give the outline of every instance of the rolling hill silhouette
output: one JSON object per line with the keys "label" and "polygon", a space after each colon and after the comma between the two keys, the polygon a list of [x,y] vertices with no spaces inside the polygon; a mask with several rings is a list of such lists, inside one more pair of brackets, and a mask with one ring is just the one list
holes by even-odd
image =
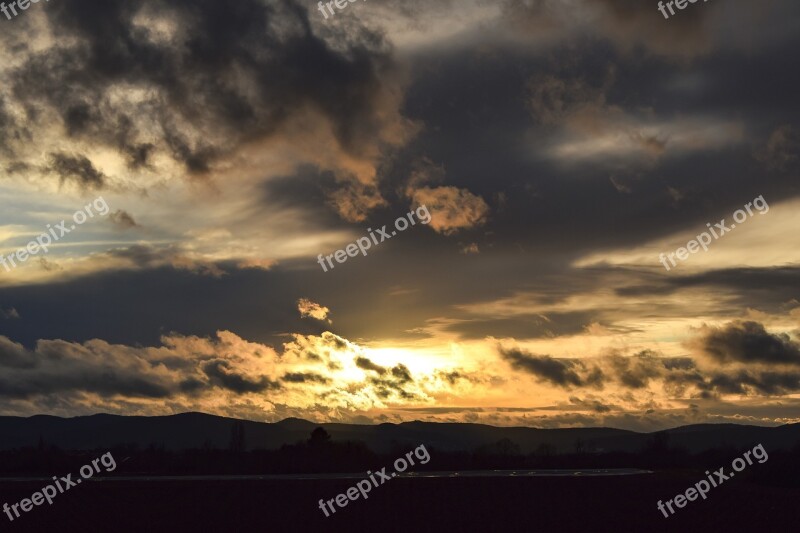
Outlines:
{"label": "rolling hill silhouette", "polygon": [[[307,439],[313,429],[321,426],[337,441],[361,441],[376,453],[385,453],[394,447],[424,444],[445,451],[466,451],[508,439],[518,446],[521,453],[531,453],[544,444],[556,452],[571,452],[579,441],[590,452],[638,452],[654,434],[607,428],[542,429],[521,427],[497,427],[479,424],[412,422],[396,424],[364,425],[331,423],[319,424],[300,419],[290,418],[276,423],[266,423],[242,420],[245,429],[247,449],[273,449]],[[144,448],[154,443],[169,450],[196,449],[207,447],[224,448],[228,446],[232,425],[239,420],[200,413],[185,413],[176,415],[148,417],[101,414],[70,418],[39,415],[27,418],[15,417],[0,417],[0,450],[35,446],[42,441],[66,450],[86,450],[132,443]],[[670,443],[691,453],[697,453],[714,448],[751,446],[757,442],[772,450],[788,449],[800,442],[800,424],[766,427],[729,424],[702,424],[685,426],[667,430]]]}

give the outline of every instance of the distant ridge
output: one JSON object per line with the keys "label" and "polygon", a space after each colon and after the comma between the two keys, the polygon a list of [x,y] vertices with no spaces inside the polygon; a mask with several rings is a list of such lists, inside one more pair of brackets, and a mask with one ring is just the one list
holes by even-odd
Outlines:
{"label": "distant ridge", "polygon": [[[306,440],[313,429],[322,425],[336,441],[352,440],[362,441],[375,452],[388,452],[392,447],[424,444],[438,449],[471,451],[480,446],[508,438],[518,445],[523,453],[533,452],[544,443],[559,452],[574,451],[576,443],[580,440],[588,451],[639,451],[653,434],[608,428],[543,429],[519,427],[499,427],[467,423],[406,422],[398,424],[362,425],[334,423],[319,424],[298,418],[288,418],[276,423],[266,423],[235,419],[194,412],[173,415],[147,417],[100,414],[70,418],[41,415],[29,417],[0,417],[0,450],[36,446],[42,438],[45,443],[69,450],[106,449],[121,444],[135,444],[143,449],[153,444],[174,450],[205,447],[227,448],[232,425],[240,421],[245,427],[247,449],[276,449],[283,445]],[[800,424],[768,427],[728,424],[697,424],[667,430],[670,444],[695,453],[711,448],[728,446],[743,447],[761,443],[768,449],[786,449],[800,443]]]}

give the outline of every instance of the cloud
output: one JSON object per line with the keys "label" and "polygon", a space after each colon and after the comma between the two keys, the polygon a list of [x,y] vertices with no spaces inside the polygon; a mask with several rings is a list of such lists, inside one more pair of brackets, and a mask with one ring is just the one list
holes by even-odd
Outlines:
{"label": "cloud", "polygon": [[455,385],[459,379],[470,379],[462,373],[458,371],[450,371],[448,372],[442,371],[438,373],[438,377],[447,381],[451,385]]}
{"label": "cloud", "polygon": [[378,397],[387,399],[394,395],[405,400],[417,400],[421,399],[416,392],[406,387],[406,385],[413,384],[414,380],[408,368],[402,364],[398,364],[387,373],[381,377],[372,377],[368,378],[369,382],[375,386],[375,391]]}
{"label": "cloud", "polygon": [[248,393],[261,392],[271,389],[280,388],[279,384],[270,380],[265,376],[257,377],[253,379],[241,374],[239,374],[231,370],[231,363],[224,360],[211,360],[202,365],[203,372],[210,378],[211,383],[239,394]]}
{"label": "cloud", "polygon": [[432,217],[429,226],[435,231],[446,235],[450,235],[462,230],[474,228],[485,223],[489,213],[489,207],[482,198],[464,189],[449,186],[436,188],[424,187],[411,191],[410,195],[415,207],[424,205],[428,207]]}
{"label": "cloud", "polygon": [[145,398],[163,398],[169,396],[171,387],[178,384],[169,378],[169,372],[163,367],[151,369],[143,356],[126,358],[124,353],[112,354],[104,351],[99,343],[75,345],[62,341],[40,341],[34,351],[29,351],[3,337],[0,341],[3,345],[0,366],[4,369],[0,378],[0,397],[15,399],[27,398],[37,395],[54,395],[78,390],[103,396],[119,394]]}
{"label": "cloud", "polygon": [[500,356],[510,363],[512,368],[524,371],[534,375],[543,381],[562,387],[572,386],[577,387],[590,386],[602,388],[604,375],[598,369],[594,369],[587,373],[582,371],[587,369],[581,361],[569,359],[556,359],[547,355],[533,355],[517,349],[508,349],[500,348]]}
{"label": "cloud", "polygon": [[10,308],[6,309],[0,308],[0,318],[7,319],[19,319],[20,315],[14,306]]}
{"label": "cloud", "polygon": [[644,351],[631,357],[627,357],[619,355],[613,355],[609,356],[609,363],[617,380],[624,386],[633,389],[638,389],[647,387],[650,380],[662,377],[668,361],[658,358],[654,352],[650,351]]}
{"label": "cloud", "polygon": [[788,170],[794,166],[800,156],[800,136],[792,126],[788,125],[783,125],[772,132],[764,146],[758,149],[755,154],[756,158],[765,164],[767,168],[771,170],[784,171]]}
{"label": "cloud", "polygon": [[100,254],[90,259],[96,262],[106,262],[108,267],[119,268],[156,268],[167,266],[200,274],[220,277],[224,275],[225,271],[212,261],[199,257],[190,250],[178,245],[168,245],[164,246],[142,244],[112,250],[104,254]]}
{"label": "cloud", "polygon": [[40,257],[38,262],[42,269],[48,272],[53,272],[62,270],[62,268],[56,263],[52,261],[48,261],[45,257]]}
{"label": "cloud", "polygon": [[[30,177],[51,175],[82,188],[142,188],[178,178],[212,179],[241,164],[242,153],[258,145],[262,152],[290,146],[296,164],[313,164],[334,172],[343,191],[352,191],[346,206],[338,192],[343,217],[382,205],[375,191],[378,162],[389,148],[402,145],[417,128],[401,115],[403,75],[392,58],[389,44],[377,33],[357,24],[346,31],[329,25],[317,26],[306,5],[290,0],[244,0],[228,7],[215,0],[158,0],[145,4],[129,0],[109,0],[100,7],[88,0],[76,0],[65,6],[50,4],[47,9],[28,13],[25,23],[11,25],[0,39],[15,57],[0,69],[5,81],[0,91],[0,123],[6,151],[17,168],[26,168]],[[59,146],[43,165],[40,146]],[[52,38],[27,39],[33,28]]]}
{"label": "cloud", "polygon": [[[535,122],[547,132],[550,137],[542,139],[544,153],[550,157],[565,161],[582,160],[621,159],[647,168],[666,155],[685,154],[696,151],[722,147],[740,142],[744,136],[742,123],[698,114],[689,118],[658,117],[652,108],[625,106],[609,100],[608,95],[615,86],[618,67],[610,65],[602,69],[602,74],[591,77],[583,72],[579,75],[560,67],[561,74],[541,73],[530,78],[527,85],[529,94],[528,108]],[[620,192],[630,192],[628,187],[613,177],[612,182]]]}
{"label": "cloud", "polygon": [[398,382],[402,384],[406,383],[413,382],[413,379],[409,370],[404,364],[399,364],[391,369],[391,373],[394,378],[398,380]]}
{"label": "cloud", "polygon": [[83,188],[90,189],[99,189],[103,188],[106,182],[107,178],[103,173],[97,170],[89,159],[82,155],[73,155],[61,153],[51,153],[49,156],[49,163],[48,170],[56,174],[62,184],[68,181],[73,181]]}
{"label": "cloud", "polygon": [[609,70],[606,80],[601,87],[592,86],[585,80],[578,78],[564,78],[548,73],[537,74],[529,80],[527,85],[529,93],[528,105],[532,116],[540,124],[546,126],[561,125],[570,115],[574,115],[583,110],[600,109],[605,103],[605,90],[613,81],[613,70]]}
{"label": "cloud", "polygon": [[280,387],[275,381],[258,372],[254,361],[243,354],[232,356],[225,353],[235,345],[244,345],[239,339],[222,331],[217,342],[190,337],[170,336],[163,339],[165,346],[160,348],[139,348],[108,344],[104,341],[94,340],[81,344],[57,340],[40,340],[32,351],[0,335],[0,396],[11,399],[26,399],[59,394],[73,397],[77,394],[94,394],[101,398],[127,397],[144,399],[173,397],[186,392],[196,395],[216,389],[226,390],[236,394],[264,391]]}
{"label": "cloud", "polygon": [[384,207],[388,204],[376,187],[356,182],[347,185],[329,194],[329,202],[342,217],[346,221],[355,223],[364,221],[370,212],[379,207]]}
{"label": "cloud", "polygon": [[[798,283],[797,269],[771,267],[792,262],[793,203],[782,201],[796,192],[787,179],[754,180],[753,169],[789,173],[797,166],[794,136],[796,87],[789,78],[798,17],[749,19],[739,0],[694,5],[665,22],[653,4],[606,0],[398,1],[362,2],[346,16],[324,22],[313,5],[290,0],[244,0],[229,8],[218,0],[71,2],[29,11],[0,35],[0,169],[7,170],[2,193],[9,192],[0,239],[14,249],[78,208],[91,189],[100,188],[119,214],[117,228],[146,223],[146,229],[124,232],[108,223],[87,225],[46,255],[64,270],[33,262],[0,279],[3,309],[18,308],[25,320],[1,320],[4,334],[27,347],[4,347],[18,394],[3,401],[7,412],[113,410],[130,413],[195,409],[270,417],[288,413],[335,417],[397,415],[396,406],[475,406],[472,413],[505,424],[564,424],[604,420],[646,425],[644,412],[686,409],[680,402],[773,405],[762,396],[792,394],[797,364],[717,358],[681,343],[703,320],[721,331],[749,305],[770,316],[757,319],[774,338],[798,326],[776,311]],[[432,246],[441,234],[399,241],[340,273],[341,284],[315,277],[310,258],[354,240],[377,217],[394,216],[423,201],[431,208],[437,233],[456,236],[449,246]],[[774,210],[676,271],[658,272],[657,254],[683,245],[699,231],[762,192]],[[82,374],[40,360],[36,339],[71,339],[57,349],[88,363]],[[331,312],[310,300],[304,316],[297,303],[303,295],[337,310],[337,334],[320,332]],[[503,360],[486,337],[512,339],[520,353]],[[585,417],[546,419],[540,410],[551,404]],[[34,381],[58,377],[68,385],[50,395]],[[216,335],[222,326],[263,344],[256,345]],[[492,412],[491,404],[531,410],[525,415]],[[118,384],[103,390],[94,382],[112,371]],[[778,13],[790,14],[792,3],[782,0]],[[583,256],[598,259],[584,268],[577,262]],[[44,372],[23,371],[33,360]],[[720,345],[732,353],[730,335]]]}
{"label": "cloud", "polygon": [[263,415],[274,411],[278,403],[296,409],[318,409],[320,402],[328,405],[329,412],[360,410],[383,406],[385,401],[412,401],[428,403],[432,400],[425,387],[440,387],[440,381],[416,380],[408,366],[399,362],[394,363],[378,377],[364,376],[356,362],[369,360],[363,348],[328,332],[320,336],[295,335],[293,341],[285,344],[281,354],[266,345],[249,342],[230,332],[220,330],[213,339],[173,334],[163,337],[160,346],[146,347],[112,344],[95,339],[80,344],[59,340],[41,340],[31,350],[0,335],[0,395],[6,403],[37,405],[40,410],[56,397],[76,407],[92,405],[99,410],[105,405],[120,402],[138,405],[149,412],[163,412],[165,401],[188,410],[200,408],[209,412],[218,412],[221,404],[258,406]]}
{"label": "cloud", "polygon": [[123,210],[116,210],[109,215],[109,219],[117,226],[122,229],[130,229],[136,227],[140,227],[135,220],[132,215],[127,212]]}
{"label": "cloud", "polygon": [[32,368],[36,365],[34,360],[21,344],[15,343],[6,337],[0,335],[0,367],[16,369],[27,369]]}
{"label": "cloud", "polygon": [[274,260],[268,259],[251,258],[242,260],[237,263],[237,267],[243,269],[254,269],[268,271],[275,266],[277,262]]}
{"label": "cloud", "polygon": [[319,374],[296,372],[294,373],[287,373],[281,378],[283,382],[294,383],[314,383],[327,384],[332,381],[328,378]]}
{"label": "cloud", "polygon": [[485,224],[490,210],[485,201],[480,197],[465,189],[452,186],[437,186],[445,180],[446,171],[443,165],[437,165],[430,159],[426,157],[419,157],[411,162],[411,171],[404,185],[404,195],[412,200],[414,208],[425,205],[431,213],[430,227],[440,234],[451,235],[461,230],[470,229]]}
{"label": "cloud", "polygon": [[786,372],[740,370],[728,374],[720,373],[713,373],[706,386],[709,389],[724,394],[749,395],[753,393],[770,396],[794,393],[800,390],[800,372],[796,371]]}
{"label": "cloud", "polygon": [[588,397],[583,399],[572,395],[569,399],[570,403],[580,408],[587,408],[598,413],[606,413],[612,411],[612,407],[592,397]]}
{"label": "cloud", "polygon": [[324,321],[329,323],[333,323],[328,317],[330,310],[326,307],[307,299],[301,297],[297,303],[301,318],[310,317],[320,321]]}
{"label": "cloud", "polygon": [[510,363],[513,369],[533,375],[541,382],[568,390],[581,388],[654,392],[662,386],[668,397],[709,399],[732,395],[745,396],[782,396],[800,391],[800,371],[796,367],[800,361],[800,346],[785,335],[770,335],[759,323],[735,321],[722,328],[703,327],[696,338],[687,343],[699,357],[664,357],[651,350],[644,350],[630,356],[614,351],[593,357],[560,359],[545,355],[535,355],[521,349],[498,347],[500,358]]}
{"label": "cloud", "polygon": [[369,359],[368,358],[359,356],[355,360],[357,367],[366,370],[375,372],[380,375],[384,374],[388,371],[386,368],[376,364]]}
{"label": "cloud", "polygon": [[770,334],[761,323],[750,321],[735,321],[723,327],[716,327],[706,326],[701,328],[699,336],[688,344],[702,353],[716,363],[754,363],[800,365],[800,345],[786,334]]}

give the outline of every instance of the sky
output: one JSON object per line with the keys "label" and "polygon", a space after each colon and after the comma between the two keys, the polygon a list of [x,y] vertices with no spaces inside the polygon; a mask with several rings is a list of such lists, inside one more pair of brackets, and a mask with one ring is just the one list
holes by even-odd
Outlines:
{"label": "sky", "polygon": [[[97,413],[161,415],[193,411],[264,421],[296,417],[322,422],[379,423],[417,420],[542,427],[605,426],[645,431],[696,423],[784,424],[800,421],[800,254],[796,232],[800,218],[800,78],[795,59],[800,43],[800,5],[790,0],[720,0],[691,4],[666,19],[651,0],[356,1],[326,18],[309,0],[105,0],[60,0],[37,4],[0,23],[0,252],[9,268],[0,267],[0,414],[76,416]],[[324,271],[318,261],[405,215],[427,210],[431,217]],[[721,221],[726,229],[703,250],[677,251]],[[44,234],[46,248],[15,255]]]}

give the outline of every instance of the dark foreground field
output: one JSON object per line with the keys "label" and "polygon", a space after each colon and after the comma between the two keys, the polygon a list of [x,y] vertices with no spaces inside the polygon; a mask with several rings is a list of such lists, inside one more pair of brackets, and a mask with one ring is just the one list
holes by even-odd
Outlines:
{"label": "dark foreground field", "polygon": [[[631,476],[583,478],[395,479],[375,489],[367,501],[359,499],[327,519],[316,505],[320,498],[331,499],[355,482],[346,480],[280,481],[173,481],[139,482],[104,480],[87,482],[56,498],[52,507],[37,507],[12,523],[2,514],[2,531],[65,532],[147,532],[352,531],[425,531],[624,532],[674,531],[679,532],[794,532],[800,518],[800,490],[765,487],[733,479],[708,493],[708,500],[692,502],[666,520],[656,508],[657,499],[667,500],[699,480],[697,473],[670,473]],[[0,481],[0,502],[14,503],[40,489],[41,483]]]}

